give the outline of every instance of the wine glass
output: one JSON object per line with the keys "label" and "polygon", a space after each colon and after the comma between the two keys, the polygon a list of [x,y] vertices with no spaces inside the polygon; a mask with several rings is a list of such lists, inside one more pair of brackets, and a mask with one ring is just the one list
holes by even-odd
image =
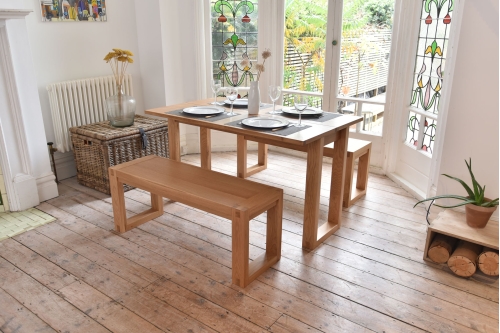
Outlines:
{"label": "wine glass", "polygon": [[276,111],[275,106],[276,101],[277,101],[280,96],[281,92],[281,87],[279,86],[270,85],[268,89],[269,96],[273,103],[273,111],[267,113],[272,114],[278,114],[283,113],[280,111]]}
{"label": "wine glass", "polygon": [[296,97],[295,95],[294,102],[295,108],[299,114],[299,123],[295,125],[297,126],[295,127],[302,127],[306,125],[301,124],[301,116],[302,112],[306,109],[308,105],[307,102],[307,97],[303,95],[297,95]]}
{"label": "wine glass", "polygon": [[233,111],[233,104],[236,99],[237,99],[238,95],[238,89],[235,87],[229,87],[225,89],[225,94],[231,105],[231,109],[230,113],[227,114],[231,116],[235,115],[235,113]]}
{"label": "wine glass", "polygon": [[221,103],[217,102],[217,94],[221,87],[221,80],[216,79],[212,79],[214,80],[211,80],[211,88],[214,94],[214,102],[210,103],[213,105],[221,105]]}

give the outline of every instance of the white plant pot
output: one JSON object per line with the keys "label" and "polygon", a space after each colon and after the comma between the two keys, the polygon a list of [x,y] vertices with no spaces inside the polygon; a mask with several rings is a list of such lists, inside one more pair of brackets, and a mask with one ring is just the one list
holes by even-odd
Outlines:
{"label": "white plant pot", "polygon": [[253,81],[251,82],[250,83],[250,89],[248,93],[248,114],[251,115],[258,115],[260,107],[260,97],[259,82],[257,81]]}

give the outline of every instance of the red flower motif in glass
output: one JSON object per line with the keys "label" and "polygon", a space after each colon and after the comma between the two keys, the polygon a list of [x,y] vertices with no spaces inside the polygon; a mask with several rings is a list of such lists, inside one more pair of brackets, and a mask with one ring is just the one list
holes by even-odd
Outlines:
{"label": "red flower motif in glass", "polygon": [[223,23],[227,21],[227,19],[222,13],[221,15],[218,19],[218,22],[222,22]]}
{"label": "red flower motif in glass", "polygon": [[432,23],[432,18],[430,14],[429,14],[425,20],[425,23],[429,25],[430,24]]}
{"label": "red flower motif in glass", "polygon": [[447,14],[443,20],[443,23],[446,24],[450,24],[451,22],[451,18],[449,14]]}
{"label": "red flower motif in glass", "polygon": [[251,20],[249,16],[247,15],[246,15],[242,18],[242,22],[245,23],[249,23]]}

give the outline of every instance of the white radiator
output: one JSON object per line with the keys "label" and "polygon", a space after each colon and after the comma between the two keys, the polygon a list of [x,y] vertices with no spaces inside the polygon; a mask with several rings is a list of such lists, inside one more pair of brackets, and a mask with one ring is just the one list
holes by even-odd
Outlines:
{"label": "white radiator", "polygon": [[[105,99],[110,96],[116,94],[116,87],[114,76],[106,76],[86,79],[62,82],[51,84],[47,86],[55,135],[55,146],[59,152],[66,152],[72,150],[69,129],[71,127],[84,125],[107,120],[105,103]],[[132,80],[131,75],[126,75],[124,81],[124,93],[128,95],[133,95]]]}

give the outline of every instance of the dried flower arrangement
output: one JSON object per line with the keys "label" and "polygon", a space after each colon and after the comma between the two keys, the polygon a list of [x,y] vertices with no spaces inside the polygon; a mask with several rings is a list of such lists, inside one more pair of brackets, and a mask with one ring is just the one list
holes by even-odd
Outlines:
{"label": "dried flower arrangement", "polygon": [[[271,56],[271,52],[269,49],[265,49],[262,53],[262,56],[263,60],[262,64],[258,63],[256,65],[257,73],[257,77],[256,81],[259,81],[261,73],[265,71],[265,67],[264,66],[266,59],[270,57]],[[245,58],[241,63],[241,65],[245,67],[248,66],[249,66],[250,62],[248,58]]]}
{"label": "dried flower arrangement", "polygon": [[113,51],[108,53],[103,60],[110,64],[115,78],[116,85],[120,87],[122,86],[125,74],[127,68],[129,63],[133,63],[134,61],[132,57],[133,53],[127,50],[117,49],[119,48],[114,48]]}

